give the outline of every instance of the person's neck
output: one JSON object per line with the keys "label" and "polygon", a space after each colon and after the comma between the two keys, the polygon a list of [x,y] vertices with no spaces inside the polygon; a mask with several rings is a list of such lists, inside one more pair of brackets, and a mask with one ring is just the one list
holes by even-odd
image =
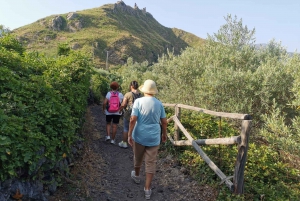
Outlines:
{"label": "person's neck", "polygon": [[144,97],[153,97],[155,95],[144,93]]}

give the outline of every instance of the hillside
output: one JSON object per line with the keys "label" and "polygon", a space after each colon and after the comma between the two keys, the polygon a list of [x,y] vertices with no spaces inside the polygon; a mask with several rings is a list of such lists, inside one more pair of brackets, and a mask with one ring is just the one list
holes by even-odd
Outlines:
{"label": "hillside", "polygon": [[109,66],[122,64],[126,61],[128,57],[132,57],[136,62],[142,62],[148,59],[149,63],[156,62],[159,56],[167,52],[167,49],[172,50],[177,54],[188,46],[198,46],[202,44],[204,40],[192,34],[176,28],[169,28],[165,27],[155,20],[155,19],[145,8],[141,9],[136,5],[133,8],[127,5],[122,0],[114,4],[107,4],[96,8],[45,17],[33,23],[14,30],[13,31],[29,51],[37,51],[52,56],[56,55],[58,44],[65,43],[69,44],[72,49],[77,50],[82,50],[91,54],[97,67],[104,68],[106,64],[107,55]]}

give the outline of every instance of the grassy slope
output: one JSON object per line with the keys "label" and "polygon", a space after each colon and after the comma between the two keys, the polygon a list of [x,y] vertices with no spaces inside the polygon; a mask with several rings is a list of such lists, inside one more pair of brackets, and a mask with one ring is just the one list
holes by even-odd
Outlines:
{"label": "grassy slope", "polygon": [[[157,22],[149,12],[145,13],[138,9],[134,9],[129,6],[123,5],[119,5],[115,8],[115,4],[107,4],[100,7],[79,11],[77,11],[78,17],[72,20],[67,20],[67,14],[60,14],[64,19],[63,31],[54,31],[48,26],[56,15],[48,16],[33,23],[14,30],[14,32],[27,46],[28,50],[41,52],[51,56],[55,56],[57,52],[57,45],[60,43],[67,43],[71,45],[77,44],[80,49],[90,53],[98,67],[104,67],[106,59],[106,50],[109,50],[109,63],[115,65],[122,63],[130,56],[136,61],[140,62],[147,60],[150,62],[155,62],[158,56],[164,53],[169,49],[174,51],[175,54],[179,54],[181,50],[189,46],[197,46],[202,44],[204,40],[192,34],[176,28],[171,29],[163,26]],[[71,25],[79,21],[83,24],[83,28],[73,32],[68,29],[68,25]]]}

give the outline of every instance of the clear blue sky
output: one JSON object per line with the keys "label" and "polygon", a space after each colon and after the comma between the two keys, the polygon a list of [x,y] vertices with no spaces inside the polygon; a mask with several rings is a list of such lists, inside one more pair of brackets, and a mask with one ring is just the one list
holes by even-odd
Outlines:
{"label": "clear blue sky", "polygon": [[[134,7],[135,2],[140,9],[145,7],[159,23],[166,27],[172,28],[175,27],[194,34],[202,38],[207,38],[207,34],[212,34],[217,32],[222,25],[226,23],[224,17],[229,14],[243,20],[243,24],[250,29],[256,28],[256,43],[267,43],[272,39],[282,44],[289,52],[300,51],[300,0],[171,0],[124,0],[124,4]],[[32,23],[44,17],[55,14],[62,14],[92,8],[99,7],[105,4],[112,4],[118,2],[111,0],[0,0],[0,24],[4,25],[12,30],[19,27]]]}

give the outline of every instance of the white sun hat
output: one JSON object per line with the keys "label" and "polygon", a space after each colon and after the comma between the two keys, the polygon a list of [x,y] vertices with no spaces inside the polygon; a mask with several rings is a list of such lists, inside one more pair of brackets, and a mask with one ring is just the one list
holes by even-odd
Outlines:
{"label": "white sun hat", "polygon": [[156,88],[156,83],[152,80],[146,80],[143,85],[140,86],[139,89],[141,92],[148,94],[154,95],[158,93],[157,86]]}

